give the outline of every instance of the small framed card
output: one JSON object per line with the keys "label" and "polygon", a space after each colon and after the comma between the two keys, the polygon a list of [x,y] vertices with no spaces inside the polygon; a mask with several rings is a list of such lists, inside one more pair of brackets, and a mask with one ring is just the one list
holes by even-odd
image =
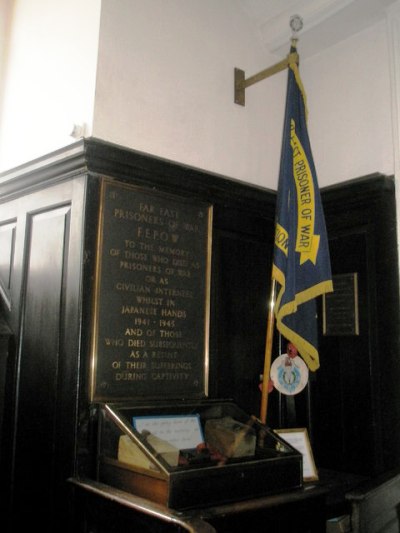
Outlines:
{"label": "small framed card", "polygon": [[198,444],[204,442],[204,438],[199,415],[197,414],[189,415],[175,415],[153,416],[139,416],[133,417],[133,427],[140,433],[147,431],[159,438],[169,443],[179,450],[195,449]]}
{"label": "small framed card", "polygon": [[279,429],[273,430],[277,433],[290,445],[301,453],[303,457],[303,481],[313,481],[318,480],[318,475],[308,435],[307,428],[295,428],[293,429]]}

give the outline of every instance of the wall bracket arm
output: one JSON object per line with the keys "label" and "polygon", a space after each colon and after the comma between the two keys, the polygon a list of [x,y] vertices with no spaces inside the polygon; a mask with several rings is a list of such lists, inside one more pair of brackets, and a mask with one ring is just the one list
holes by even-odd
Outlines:
{"label": "wall bracket arm", "polygon": [[283,60],[273,65],[246,79],[245,78],[245,72],[238,68],[234,68],[234,102],[245,107],[245,89],[250,86],[279,72],[288,67],[290,63],[299,63],[299,57],[297,52],[292,52]]}

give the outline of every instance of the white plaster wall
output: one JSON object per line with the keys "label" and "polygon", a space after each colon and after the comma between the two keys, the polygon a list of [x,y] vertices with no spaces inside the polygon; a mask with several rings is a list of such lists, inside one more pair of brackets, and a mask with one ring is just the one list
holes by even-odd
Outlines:
{"label": "white plaster wall", "polygon": [[6,62],[3,74],[0,107],[0,170],[8,169],[59,148],[75,140],[70,136],[74,122],[92,124],[93,114],[101,0],[14,0],[12,24]]}
{"label": "white plaster wall", "polygon": [[6,66],[8,58],[10,34],[12,24],[13,4],[14,4],[13,0],[0,0],[0,126],[2,121],[1,116],[2,108],[1,104],[5,87],[4,81],[6,73]]}
{"label": "white plaster wall", "polygon": [[394,158],[392,133],[390,70],[386,22],[382,22],[307,60],[301,68],[303,82],[306,87],[309,104],[309,131],[320,187],[377,172],[388,174],[394,174]]}
{"label": "white plaster wall", "polygon": [[[74,141],[70,135],[74,122],[87,124],[86,134],[182,163],[255,184],[275,189],[278,176],[287,76],[286,70],[247,89],[245,108],[233,102],[233,69],[237,67],[244,69],[247,77],[273,64],[282,58],[265,53],[255,29],[242,13],[236,0],[35,0],[5,0],[14,5],[13,18],[0,118],[0,171],[44,154]],[[321,187],[374,172],[394,173],[394,165],[389,66],[389,50],[386,25],[384,21],[300,63],[301,73],[308,97],[310,138]],[[301,34],[298,49],[301,58]]]}
{"label": "white plaster wall", "polygon": [[[169,159],[252,183],[275,189],[277,184],[287,73],[282,72],[247,89],[245,108],[233,103],[233,68],[244,68],[247,77],[275,63],[279,58],[265,54],[250,23],[246,24],[234,0],[103,0],[93,136]],[[301,63],[301,72],[309,103],[309,130],[320,187],[375,172],[393,173],[394,169],[391,116],[389,65],[386,26],[384,21]],[[301,35],[298,47],[301,59]]]}
{"label": "white plaster wall", "polygon": [[220,174],[259,184],[267,184],[269,175],[271,184],[275,184],[276,176],[271,173],[272,161],[277,162],[284,100],[284,77],[272,79],[249,89],[248,102],[245,108],[234,104],[234,67],[243,68],[250,75],[277,61],[277,57],[270,57],[263,51],[254,29],[243,15],[234,0],[103,0],[93,136],[129,147]]}

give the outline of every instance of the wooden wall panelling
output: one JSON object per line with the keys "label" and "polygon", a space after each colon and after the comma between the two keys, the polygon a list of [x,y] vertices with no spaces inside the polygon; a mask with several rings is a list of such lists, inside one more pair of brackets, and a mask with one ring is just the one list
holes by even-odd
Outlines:
{"label": "wooden wall panelling", "polygon": [[[86,139],[9,174],[6,181],[0,179],[1,227],[8,251],[7,259],[0,262],[2,285],[2,311],[14,335],[15,349],[9,358],[7,417],[6,477],[10,483],[15,513],[21,515],[28,493],[45,494],[58,522],[68,514],[66,478],[75,474],[91,477],[95,476],[96,414],[88,400],[88,381],[94,272],[100,179],[106,177],[152,189],[187,196],[211,203],[214,211],[213,220],[210,345],[210,397],[230,397],[251,414],[258,414],[260,396],[258,380],[263,368],[267,311],[270,286],[274,217],[275,193],[92,139]],[[399,316],[393,180],[383,176],[374,177],[327,189],[322,193],[335,273],[357,271],[360,276],[360,325],[362,334],[356,338],[321,337],[321,367],[312,378],[311,430],[317,465],[329,468],[378,471],[399,460],[400,439],[399,362]],[[270,396],[268,425],[277,428],[279,404],[275,390]],[[302,421],[308,421],[308,394],[298,401]],[[40,496],[33,495],[32,502],[38,506],[42,503]],[[31,523],[39,519],[32,506]],[[273,356],[277,354],[276,334]]]}
{"label": "wooden wall panelling", "polygon": [[68,236],[70,223],[70,205],[62,207],[51,208],[28,217],[28,249],[26,267],[26,276],[20,336],[21,340],[18,383],[17,420],[15,435],[14,468],[15,491],[13,497],[13,505],[22,524],[33,519],[35,523],[39,523],[39,517],[34,515],[42,512],[40,503],[44,499],[49,505],[50,512],[56,511],[55,494],[53,486],[49,481],[55,478],[57,467],[55,453],[60,437],[58,427],[63,417],[57,407],[58,401],[58,385],[60,361],[63,349],[61,326],[65,309],[65,281],[64,262],[67,258]]}
{"label": "wooden wall panelling", "polygon": [[[65,480],[74,473],[85,476],[95,476],[96,415],[88,404],[88,380],[94,271],[98,215],[99,183],[103,176],[148,188],[196,198],[214,205],[214,251],[212,282],[213,300],[220,304],[212,310],[210,371],[212,378],[212,394],[223,393],[254,410],[258,409],[258,377],[262,369],[265,337],[266,299],[270,276],[269,251],[264,239],[272,240],[274,193],[94,140],[85,140],[13,171],[0,181],[0,194],[3,220],[17,219],[14,263],[11,278],[11,308],[6,314],[16,338],[16,351],[11,359],[9,409],[10,415],[6,434],[14,439],[10,444],[6,472],[10,481],[14,517],[30,515],[31,524],[41,519],[34,512],[41,502],[33,497],[31,507],[23,507],[29,487],[51,499],[55,519],[66,514]],[[28,433],[31,439],[30,454],[28,459],[26,444]],[[244,375],[245,386],[238,387]],[[233,379],[226,380],[226,371]],[[36,465],[29,461],[36,456]]]}
{"label": "wooden wall panelling", "polygon": [[43,524],[43,506],[46,501],[46,521],[49,525],[58,521],[65,511],[66,494],[65,479],[74,473],[75,463],[76,407],[79,378],[79,330],[82,218],[85,183],[79,178],[1,205],[2,216],[13,216],[17,219],[14,263],[12,268],[10,309],[4,309],[15,338],[15,350],[9,356],[6,388],[8,393],[5,406],[5,420],[3,430],[2,478],[8,480],[5,501],[14,526],[30,523]]}
{"label": "wooden wall panelling", "polygon": [[266,209],[263,215],[257,214],[234,212],[232,221],[227,222],[228,213],[220,213],[217,206],[214,226],[213,247],[213,289],[211,335],[212,345],[211,378],[212,396],[222,398],[231,397],[249,413],[260,416],[261,393],[259,389],[260,375],[263,371],[269,295],[271,282],[273,225],[273,210]]}
{"label": "wooden wall panelling", "polygon": [[231,397],[254,414],[259,415],[260,392],[258,388],[259,376],[263,369],[267,310],[271,272],[271,257],[273,236],[275,193],[262,188],[250,186],[241,182],[132,151],[122,149],[117,146],[90,139],[84,142],[90,170],[98,176],[104,176],[152,189],[190,197],[211,203],[213,207],[212,257],[210,347],[210,397]]}
{"label": "wooden wall panelling", "polygon": [[333,274],[358,272],[359,290],[359,312],[360,332],[359,336],[320,336],[321,367],[317,372],[313,395],[313,428],[317,461],[320,466],[369,476],[387,470],[400,463],[399,448],[400,390],[395,384],[400,377],[399,340],[399,295],[394,182],[392,178],[380,175],[373,175],[351,181],[347,183],[325,189],[322,194],[329,238]]}
{"label": "wooden wall panelling", "polygon": [[13,220],[5,221],[0,224],[0,248],[1,252],[0,259],[0,291],[3,297],[5,305],[10,309],[11,303],[11,296],[10,292],[11,286],[11,276],[14,259],[15,242],[16,234],[16,221],[14,218]]}

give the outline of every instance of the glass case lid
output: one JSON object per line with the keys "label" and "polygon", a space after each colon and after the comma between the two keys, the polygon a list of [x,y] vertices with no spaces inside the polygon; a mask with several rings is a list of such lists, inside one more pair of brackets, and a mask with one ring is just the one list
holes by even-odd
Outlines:
{"label": "glass case lid", "polygon": [[287,443],[284,439],[264,425],[257,418],[248,415],[231,401],[205,401],[197,403],[179,404],[134,405],[122,404],[100,404],[101,418],[99,441],[99,454],[102,460],[110,460],[119,462],[129,468],[145,470],[152,476],[167,476],[173,472],[258,461],[263,461],[298,456],[299,452]]}

